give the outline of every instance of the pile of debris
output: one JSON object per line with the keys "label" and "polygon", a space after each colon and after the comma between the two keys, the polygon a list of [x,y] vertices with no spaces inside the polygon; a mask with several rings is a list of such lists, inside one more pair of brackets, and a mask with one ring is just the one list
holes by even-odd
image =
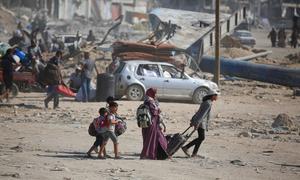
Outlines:
{"label": "pile of debris", "polygon": [[300,52],[297,53],[293,54],[286,55],[288,56],[284,57],[288,59],[294,64],[296,64],[300,63]]}
{"label": "pile of debris", "polygon": [[242,45],[239,40],[229,35],[226,35],[221,41],[221,45],[226,48],[242,48]]}
{"label": "pile of debris", "polygon": [[295,126],[293,122],[289,116],[287,114],[283,113],[281,114],[280,114],[275,118],[273,124],[272,122],[272,127],[275,129],[281,129],[292,130],[296,127]]}
{"label": "pile of debris", "polygon": [[241,48],[227,48],[225,49],[221,49],[221,55],[226,58],[234,58],[232,59],[243,57],[249,56],[254,54],[256,54],[251,51]]}

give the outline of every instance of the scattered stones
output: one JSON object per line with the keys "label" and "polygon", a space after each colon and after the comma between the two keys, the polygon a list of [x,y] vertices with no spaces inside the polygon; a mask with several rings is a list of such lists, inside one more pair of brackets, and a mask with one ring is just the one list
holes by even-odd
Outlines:
{"label": "scattered stones", "polygon": [[241,166],[245,166],[248,164],[244,162],[243,162],[240,160],[233,160],[229,162],[232,163],[230,164]]}
{"label": "scattered stones", "polygon": [[281,101],[278,99],[274,99],[275,102],[279,103]]}
{"label": "scattered stones", "polygon": [[244,131],[240,133],[239,132],[238,137],[252,137],[252,133],[247,131]]}
{"label": "scattered stones", "polygon": [[287,114],[283,113],[281,114],[280,114],[275,118],[273,124],[272,122],[272,127],[275,128],[287,128],[287,130],[289,130],[293,128],[294,128],[294,124],[293,122]]}
{"label": "scattered stones", "polygon": [[16,178],[20,178],[20,174],[18,173],[3,173],[5,174],[1,174],[1,176],[10,177]]}
{"label": "scattered stones", "polygon": [[70,170],[69,169],[65,167],[61,167],[55,166],[55,167],[50,169],[50,171],[65,171],[70,172]]}
{"label": "scattered stones", "polygon": [[23,148],[22,147],[18,145],[19,146],[12,147],[9,149],[14,150],[17,152],[22,152],[23,150]]}
{"label": "scattered stones", "polygon": [[268,134],[268,131],[266,130],[260,130],[252,128],[251,128],[250,132],[252,133],[263,134]]}

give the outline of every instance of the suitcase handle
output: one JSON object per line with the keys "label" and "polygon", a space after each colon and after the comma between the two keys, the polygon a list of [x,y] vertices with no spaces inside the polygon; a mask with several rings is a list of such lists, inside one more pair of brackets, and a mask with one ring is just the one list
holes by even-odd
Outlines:
{"label": "suitcase handle", "polygon": [[183,135],[191,128],[191,127],[192,126],[188,127],[183,133],[180,134]]}
{"label": "suitcase handle", "polygon": [[[188,127],[183,133],[180,134],[183,135],[193,126]],[[191,133],[187,135],[188,139],[196,130],[194,129]]]}

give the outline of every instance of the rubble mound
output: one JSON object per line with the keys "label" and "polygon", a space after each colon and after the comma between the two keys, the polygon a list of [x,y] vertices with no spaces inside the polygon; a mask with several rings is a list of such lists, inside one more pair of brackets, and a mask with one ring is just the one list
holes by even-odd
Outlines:
{"label": "rubble mound", "polygon": [[242,45],[239,40],[231,36],[227,35],[221,40],[221,45],[222,43],[223,47],[228,48],[234,48],[232,47],[241,48],[242,46]]}
{"label": "rubble mound", "polygon": [[232,59],[236,58],[243,57],[247,56],[255,54],[254,53],[250,51],[240,48],[225,48],[227,49],[222,49],[221,52],[222,56],[228,58],[234,58]]}
{"label": "rubble mound", "polygon": [[290,129],[292,129],[294,127],[294,123],[293,122],[287,114],[283,113],[281,114],[280,114],[275,118],[273,123],[272,126],[274,128],[279,128],[284,127]]}

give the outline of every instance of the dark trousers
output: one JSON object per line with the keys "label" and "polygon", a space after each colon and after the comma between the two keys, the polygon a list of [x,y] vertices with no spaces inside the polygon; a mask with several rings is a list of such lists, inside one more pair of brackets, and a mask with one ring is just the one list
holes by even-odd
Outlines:
{"label": "dark trousers", "polygon": [[103,138],[101,134],[97,134],[96,137],[96,141],[95,139],[94,146],[97,146],[95,147],[100,146],[101,146],[103,142]]}
{"label": "dark trousers", "polygon": [[48,103],[53,99],[53,107],[54,109],[58,107],[59,105],[59,94],[57,93],[55,88],[57,87],[55,86],[49,86],[48,89],[48,93],[46,99],[44,100],[46,108],[48,107]]}
{"label": "dark trousers", "polygon": [[275,41],[271,41],[272,45],[272,47],[276,47],[276,39]]}
{"label": "dark trousers", "polygon": [[204,141],[205,137],[205,130],[203,128],[199,127],[197,130],[198,134],[198,138],[195,139],[186,145],[185,148],[189,149],[190,147],[194,146],[193,155],[196,155],[202,142]]}

